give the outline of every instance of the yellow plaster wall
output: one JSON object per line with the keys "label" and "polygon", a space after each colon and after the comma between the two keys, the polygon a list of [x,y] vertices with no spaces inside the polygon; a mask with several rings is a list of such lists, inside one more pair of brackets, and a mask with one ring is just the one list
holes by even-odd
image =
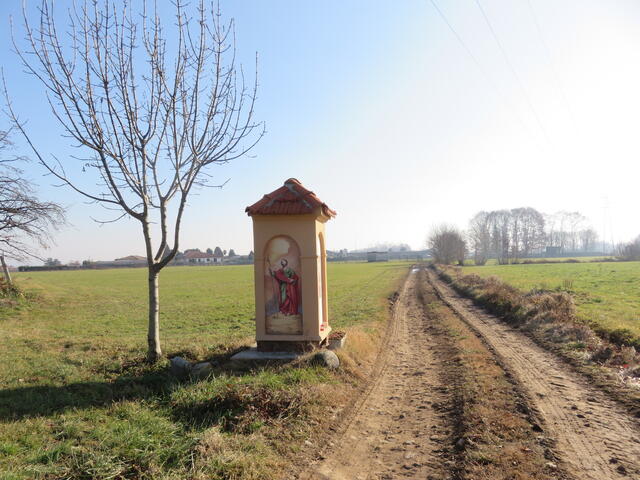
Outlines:
{"label": "yellow plaster wall", "polygon": [[[326,277],[326,252],[320,252],[318,238],[321,234],[324,242],[324,225],[328,219],[319,209],[314,214],[304,215],[253,215],[255,292],[256,306],[256,341],[322,341],[330,331],[328,324]],[[303,335],[273,335],[265,333],[265,287],[264,282],[265,250],[268,243],[274,236],[287,235],[297,242],[300,252],[303,331]],[[325,329],[320,332],[320,301],[323,302]],[[325,281],[321,288],[323,298],[319,298],[319,290],[318,281],[319,275]],[[321,271],[324,264],[324,272]]]}

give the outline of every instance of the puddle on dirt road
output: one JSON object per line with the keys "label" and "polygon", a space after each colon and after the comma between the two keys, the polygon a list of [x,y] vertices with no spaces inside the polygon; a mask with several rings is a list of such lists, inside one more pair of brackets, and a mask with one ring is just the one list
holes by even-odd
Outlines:
{"label": "puddle on dirt road", "polygon": [[416,273],[421,269],[417,267],[414,267],[412,268],[410,273],[412,274]]}

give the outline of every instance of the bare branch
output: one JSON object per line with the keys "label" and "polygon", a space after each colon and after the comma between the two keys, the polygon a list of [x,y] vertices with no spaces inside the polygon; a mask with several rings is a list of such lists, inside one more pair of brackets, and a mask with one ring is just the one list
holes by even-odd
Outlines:
{"label": "bare branch", "polygon": [[39,200],[34,193],[34,186],[24,178],[24,172],[17,165],[28,160],[23,157],[14,156],[9,153],[12,144],[10,140],[8,131],[0,131],[0,254],[18,260],[23,260],[29,257],[41,259],[37,252],[38,249],[47,248],[52,241],[51,233],[65,223],[64,209],[59,204]]}
{"label": "bare branch", "polygon": [[[248,86],[242,68],[237,66],[234,20],[224,23],[217,4],[198,0],[173,0],[174,16],[162,20],[154,2],[151,8],[145,0],[134,5],[116,0],[81,0],[68,11],[68,24],[63,35],[57,27],[53,0],[40,0],[39,16],[31,20],[23,9],[24,39],[19,42],[12,32],[14,47],[26,71],[42,84],[49,105],[62,130],[82,153],[60,161],[42,153],[16,112],[4,84],[8,113],[17,131],[21,132],[40,163],[59,181],[90,200],[120,210],[121,217],[130,216],[141,223],[151,278],[173,259],[178,250],[180,226],[192,189],[208,185],[211,165],[225,164],[249,153],[265,133],[264,125],[254,119],[258,85],[256,55],[256,76]],[[97,188],[88,190],[78,173],[94,174]],[[155,229],[161,236],[155,248],[151,237]],[[150,311],[158,310],[150,303]]]}

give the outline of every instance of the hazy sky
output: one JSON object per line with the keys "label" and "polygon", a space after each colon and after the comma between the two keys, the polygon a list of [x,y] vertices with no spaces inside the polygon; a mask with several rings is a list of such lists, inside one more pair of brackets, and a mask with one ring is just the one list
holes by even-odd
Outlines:
{"label": "hazy sky", "polygon": [[[181,248],[220,246],[244,254],[252,248],[251,223],[243,208],[295,176],[339,213],[328,225],[327,248],[361,248],[380,242],[404,242],[421,249],[430,226],[444,221],[464,227],[477,210],[531,206],[545,212],[580,210],[600,233],[606,221],[607,240],[623,241],[640,234],[638,199],[640,136],[640,2],[633,0],[479,0],[487,19],[475,0],[435,1],[454,31],[447,25],[430,0],[378,1],[222,0],[223,15],[236,18],[239,54],[250,70],[256,50],[259,55],[259,118],[266,122],[267,134],[250,157],[212,171],[219,180],[231,179],[223,190],[201,190],[193,197],[184,222]],[[27,169],[43,196],[67,205],[71,226],[56,235],[57,244],[46,254],[64,260],[111,259],[129,254],[142,254],[144,250],[138,223],[132,220],[101,226],[90,220],[97,210],[69,190],[54,187],[36,164]],[[23,72],[10,48],[9,15],[19,15],[21,0],[8,0],[1,3],[0,58],[15,105],[28,122],[41,149],[64,158],[73,153],[47,109],[41,87]]]}

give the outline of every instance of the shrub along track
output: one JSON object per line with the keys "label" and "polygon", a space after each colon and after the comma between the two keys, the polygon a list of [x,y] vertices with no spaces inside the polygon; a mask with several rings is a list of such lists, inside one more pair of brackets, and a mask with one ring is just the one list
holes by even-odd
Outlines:
{"label": "shrub along track", "polygon": [[566,364],[551,353],[538,346],[530,339],[473,304],[471,300],[465,299],[437,278],[433,272],[428,272],[428,278],[442,300],[483,339],[510,370],[532,400],[543,421],[542,428],[556,440],[557,451],[563,466],[572,477],[578,479],[600,480],[629,478],[640,479],[640,422],[599,389],[589,384],[586,378],[568,369]]}
{"label": "shrub along track", "polygon": [[429,284],[424,270],[414,269],[405,284],[396,303],[385,343],[368,389],[356,402],[339,432],[317,462],[300,478],[313,479],[373,479],[418,478],[425,479],[500,478],[564,478],[560,468],[545,469],[545,464],[554,459],[550,440],[532,428],[538,423],[512,379],[500,366],[495,356],[437,297]]}

